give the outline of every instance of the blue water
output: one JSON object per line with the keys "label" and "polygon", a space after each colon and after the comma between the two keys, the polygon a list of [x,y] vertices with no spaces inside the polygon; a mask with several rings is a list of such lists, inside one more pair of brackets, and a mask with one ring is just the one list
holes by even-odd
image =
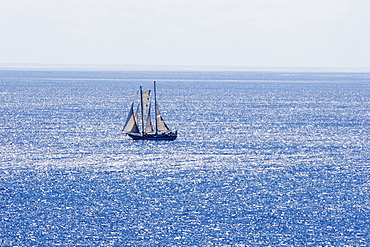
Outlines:
{"label": "blue water", "polygon": [[[194,71],[122,71],[83,71],[1,70],[0,78],[0,246],[345,246],[370,246],[370,74],[366,73]],[[170,127],[179,129],[179,138],[172,142],[133,141],[121,133],[130,105],[139,86],[151,90],[153,80],[157,81],[159,102],[163,116]]]}

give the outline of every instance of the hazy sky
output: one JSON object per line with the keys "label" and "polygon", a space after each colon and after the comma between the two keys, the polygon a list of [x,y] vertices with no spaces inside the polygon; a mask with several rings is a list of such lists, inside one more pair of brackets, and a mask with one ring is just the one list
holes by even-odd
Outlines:
{"label": "hazy sky", "polygon": [[277,66],[320,67],[370,67],[370,0],[364,0],[137,0],[0,0],[0,63],[41,63],[64,64],[111,64],[134,65],[193,65],[216,66]]}

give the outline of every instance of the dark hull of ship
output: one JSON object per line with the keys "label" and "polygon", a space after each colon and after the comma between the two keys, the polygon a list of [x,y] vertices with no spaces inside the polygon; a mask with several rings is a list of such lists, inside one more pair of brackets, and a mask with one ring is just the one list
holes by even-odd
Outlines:
{"label": "dark hull of ship", "polygon": [[172,133],[166,134],[148,134],[144,135],[138,134],[133,134],[129,133],[126,135],[129,135],[132,139],[137,140],[150,140],[167,141],[171,141],[176,139],[177,137],[177,135]]}

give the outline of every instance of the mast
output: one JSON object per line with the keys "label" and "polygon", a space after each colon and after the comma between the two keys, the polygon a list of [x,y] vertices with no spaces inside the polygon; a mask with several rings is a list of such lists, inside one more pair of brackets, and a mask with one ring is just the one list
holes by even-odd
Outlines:
{"label": "mast", "polygon": [[144,113],[145,115],[144,111],[143,100],[142,90],[142,86],[140,86],[140,90],[141,104],[141,118],[142,122],[141,120],[142,126],[142,135],[144,135]]}
{"label": "mast", "polygon": [[155,133],[157,136],[158,132],[158,126],[157,111],[157,106],[156,91],[156,81],[154,81],[154,92],[155,108]]}

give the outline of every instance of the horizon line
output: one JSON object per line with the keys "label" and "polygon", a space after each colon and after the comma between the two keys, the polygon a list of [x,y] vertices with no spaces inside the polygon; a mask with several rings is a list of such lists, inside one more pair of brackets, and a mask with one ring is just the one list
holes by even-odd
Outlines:
{"label": "horizon line", "polygon": [[91,69],[100,70],[115,71],[119,70],[126,71],[250,71],[292,72],[363,72],[370,73],[370,67],[324,67],[284,66],[238,66],[216,65],[139,65],[117,64],[68,64],[60,63],[62,64],[52,63],[0,63],[0,70],[22,70],[26,69],[37,70],[41,70],[45,69],[49,70],[93,70]]}

